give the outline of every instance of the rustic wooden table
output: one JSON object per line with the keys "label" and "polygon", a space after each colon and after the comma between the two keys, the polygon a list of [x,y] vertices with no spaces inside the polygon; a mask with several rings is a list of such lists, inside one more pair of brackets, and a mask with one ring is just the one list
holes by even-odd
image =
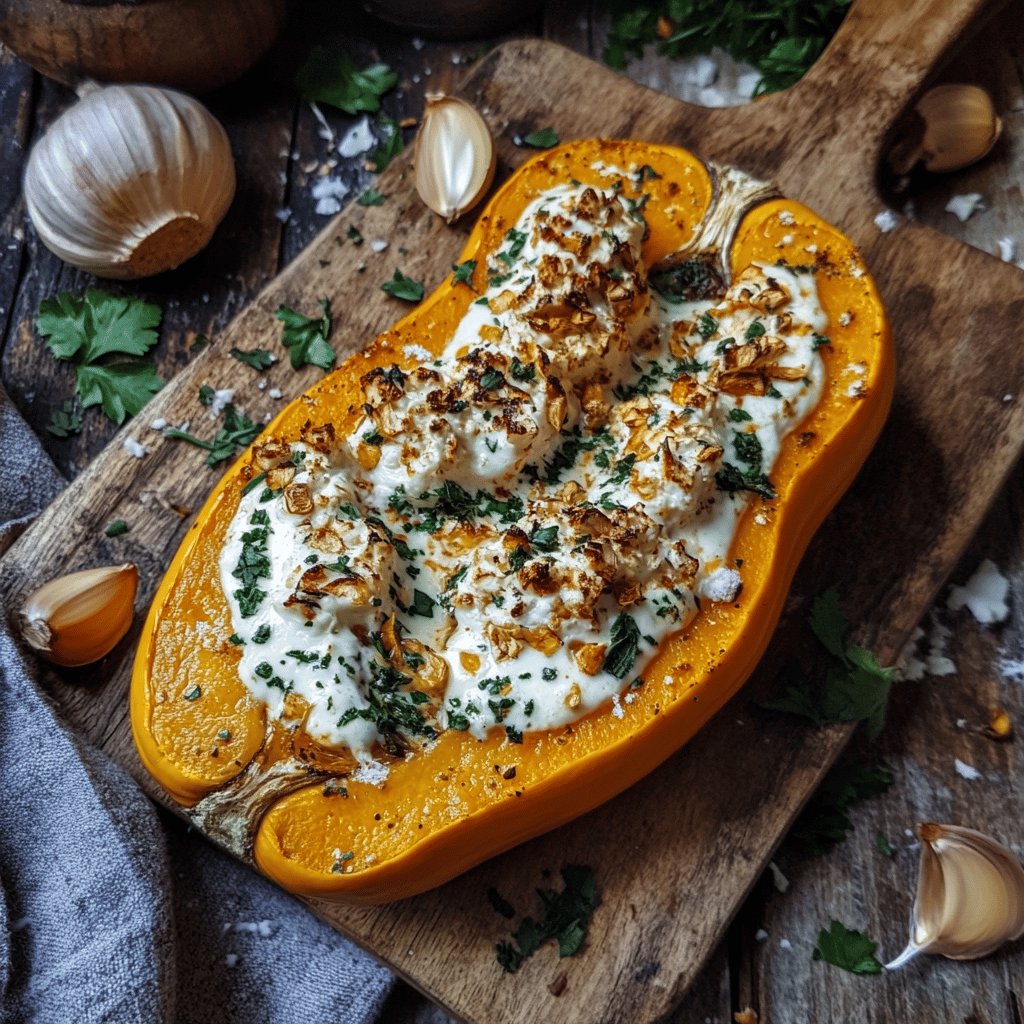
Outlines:
{"label": "rustic wooden table", "polygon": [[[769,874],[752,893],[702,978],[673,1017],[677,1022],[732,1021],[734,1013],[751,1006],[761,1022],[937,1021],[1018,1024],[1024,1019],[1024,966],[1019,943],[978,964],[922,959],[895,976],[856,977],[810,960],[817,933],[834,916],[880,940],[885,955],[896,955],[904,940],[918,853],[909,829],[921,819],[951,821],[991,831],[1024,854],[1021,796],[1024,770],[1013,743],[998,745],[981,734],[990,704],[1003,705],[1017,723],[1023,722],[1024,594],[1024,474],[1015,472],[953,578],[962,583],[983,557],[991,557],[1011,579],[1012,617],[996,629],[980,628],[966,611],[934,610],[932,619],[953,629],[949,649],[957,674],[898,685],[884,734],[873,746],[857,738],[845,761],[887,762],[896,777],[890,791],[853,809],[850,837],[827,853],[813,855],[794,837],[785,841],[775,860],[789,885]],[[292,87],[293,73],[313,43],[337,34],[357,60],[383,59],[400,71],[400,87],[384,100],[385,111],[397,119],[420,114],[425,93],[483,52],[484,41],[423,42],[337,4],[308,3],[295,13],[283,38],[260,67],[239,83],[206,99],[229,131],[238,167],[239,191],[234,205],[207,251],[173,274],[123,287],[105,285],[161,304],[165,317],[155,361],[166,378],[186,364],[197,336],[217,333],[324,225],[311,189],[330,154],[320,124]],[[19,183],[29,147],[71,100],[70,91],[43,79],[0,47],[0,346],[3,384],[63,472],[72,479],[111,438],[115,428],[94,409],[86,413],[81,434],[61,441],[44,430],[51,414],[73,390],[72,370],[52,359],[32,328],[39,301],[62,290],[79,291],[96,283],[62,264],[38,243],[26,219]],[[998,252],[998,239],[1013,239],[1024,258],[1024,5],[1015,0],[966,37],[936,80],[979,82],[992,90],[1005,123],[1004,139],[981,165],[945,178],[916,181],[898,203],[912,200],[916,218],[989,252]],[[552,0],[539,20],[518,25],[509,34],[543,35],[584,53],[600,56],[606,19],[579,0]],[[396,1022],[447,1020],[409,988],[400,985],[381,1019]],[[951,194],[980,192],[986,206],[963,224],[943,209]],[[356,195],[371,179],[357,156],[335,168]],[[977,768],[982,777],[968,780],[955,772],[954,758]],[[340,135],[352,120],[327,113],[330,126]],[[887,838],[895,851],[888,857],[875,846],[878,835]]]}

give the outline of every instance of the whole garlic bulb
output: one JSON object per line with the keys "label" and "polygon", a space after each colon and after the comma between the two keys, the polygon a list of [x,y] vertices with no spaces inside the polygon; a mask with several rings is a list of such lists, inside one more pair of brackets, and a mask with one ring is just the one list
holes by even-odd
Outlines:
{"label": "whole garlic bulb", "polygon": [[235,191],[235,172],[228,139],[222,126],[198,101],[174,90],[142,85],[114,85],[93,90],[57,119],[29,156],[23,189],[30,218],[43,244],[68,264],[106,278],[137,278],[173,269],[202,249],[228,209]]}

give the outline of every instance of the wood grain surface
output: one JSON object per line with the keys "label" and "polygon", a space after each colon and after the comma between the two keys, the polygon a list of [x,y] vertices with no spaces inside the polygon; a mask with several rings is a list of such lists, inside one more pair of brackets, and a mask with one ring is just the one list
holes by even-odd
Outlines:
{"label": "wood grain surface", "polygon": [[[882,205],[875,191],[875,162],[888,126],[946,45],[961,33],[976,6],[921,1],[881,18],[880,6],[861,0],[823,61],[795,90],[737,111],[705,112],[646,91],[566,52],[530,40],[508,44],[473,69],[461,92],[490,111],[503,173],[525,156],[509,140],[517,130],[552,124],[564,137],[616,133],[689,145],[703,155],[771,177],[860,242],[884,293],[896,330],[901,373],[892,421],[868,467],[814,544],[797,581],[792,612],[759,676],[694,742],[640,785],[608,805],[423,897],[375,910],[315,909],[461,1017],[478,1021],[699,1019],[743,1002],[744,991],[724,982],[733,961],[756,958],[755,945],[735,945],[680,1003],[786,829],[849,736],[846,728],[814,729],[752,710],[778,687],[771,668],[795,642],[807,598],[828,582],[840,581],[848,610],[863,626],[859,638],[890,661],[950,571],[1017,459],[1024,434],[1021,403],[1002,399],[1021,390],[1024,354],[1011,344],[1024,311],[1024,282],[1018,270],[913,223],[881,236],[870,222]],[[85,564],[130,557],[141,565],[147,598],[188,524],[188,517],[214,482],[194,450],[158,438],[145,425],[156,416],[207,426],[195,396],[200,383],[240,386],[240,367],[226,355],[232,345],[274,347],[279,331],[271,313],[280,301],[308,311],[326,294],[339,314],[335,347],[350,351],[398,317],[399,307],[377,290],[395,266],[436,285],[460,247],[463,234],[442,229],[413,199],[404,160],[377,183],[390,199],[380,208],[348,210],[199,356],[191,360],[126,432],[152,448],[145,460],[131,459],[116,438],[2,561],[0,603],[9,608],[34,581]],[[603,897],[582,956],[561,962],[540,954],[513,977],[498,973],[491,948],[508,927],[487,909],[482,893],[492,885],[525,898],[551,868],[575,860],[594,864]],[[127,642],[101,668],[73,681],[51,677],[52,694],[79,729],[142,777],[127,732],[125,697],[132,644]],[[854,1020],[862,1003],[853,979],[776,969],[788,950],[756,957],[757,1002],[772,1020]],[[905,902],[906,857],[856,892],[837,894],[825,875],[798,861],[828,911],[855,925],[865,920],[865,903]],[[912,778],[935,739],[912,734],[883,752]],[[949,1020],[967,1019],[976,990],[944,981],[937,965],[924,976],[945,985]],[[375,255],[343,243],[350,223],[368,238],[388,238],[390,250]],[[979,717],[945,692],[924,699],[944,703],[943,722]],[[291,395],[313,380],[277,365],[270,380]],[[944,806],[921,786],[915,803],[927,817],[957,806],[952,797]],[[245,390],[250,415],[272,411],[273,401],[253,388]],[[129,535],[107,540],[101,527],[118,516],[134,524]],[[996,963],[1011,997],[1021,978],[1009,957]],[[898,947],[901,928],[886,926],[886,948]],[[979,1020],[1014,1020],[992,1005]],[[1013,777],[1009,751],[992,771]],[[891,1007],[911,1005],[894,985]],[[788,927],[782,904],[774,934]],[[251,227],[235,243],[251,245]]]}

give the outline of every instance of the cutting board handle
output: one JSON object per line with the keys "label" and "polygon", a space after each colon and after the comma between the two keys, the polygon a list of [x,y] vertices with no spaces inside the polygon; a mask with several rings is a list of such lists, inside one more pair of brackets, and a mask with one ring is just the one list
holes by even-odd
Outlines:
{"label": "cutting board handle", "polygon": [[[831,98],[842,96],[842,120],[857,137],[869,143],[880,135],[915,95],[925,78],[984,8],[994,12],[1002,4],[988,0],[857,0],[821,57],[801,81],[788,91],[788,104],[797,118],[802,109],[817,116],[815,127],[820,133],[823,108]],[[865,125],[875,127],[874,134],[865,134]]]}

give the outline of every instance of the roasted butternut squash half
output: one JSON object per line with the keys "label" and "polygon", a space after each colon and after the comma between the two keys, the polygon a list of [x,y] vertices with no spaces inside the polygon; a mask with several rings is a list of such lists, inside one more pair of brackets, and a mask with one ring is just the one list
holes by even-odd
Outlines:
{"label": "roasted butternut squash half", "polygon": [[396,325],[286,408],[219,482],[160,585],[143,633],[131,690],[132,727],[143,764],[204,830],[295,893],[352,903],[392,901],[436,886],[482,860],[581,814],[636,782],[692,736],[741,686],[764,652],[806,543],[865,460],[886,418],[895,378],[889,328],[877,291],[852,242],[810,210],[733,169],[712,168],[684,150],[632,141],[582,140],[546,152],[522,166],[495,195],[471,234],[456,273]]}

